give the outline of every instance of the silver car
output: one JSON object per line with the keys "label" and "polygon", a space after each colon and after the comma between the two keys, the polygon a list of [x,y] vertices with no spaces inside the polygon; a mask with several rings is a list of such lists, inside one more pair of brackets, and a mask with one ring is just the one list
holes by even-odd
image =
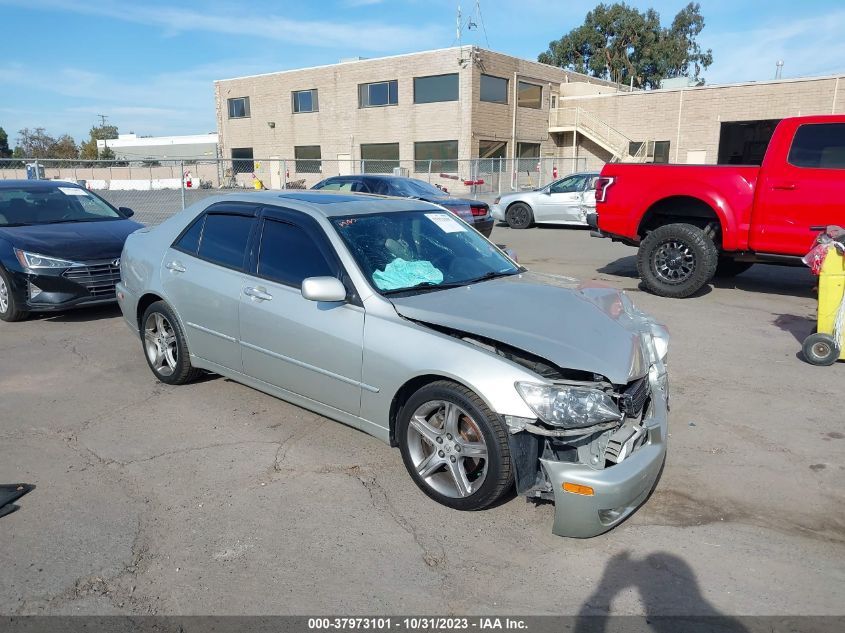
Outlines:
{"label": "silver car", "polygon": [[556,503],[554,533],[585,538],[608,530],[631,514],[653,489],[665,457],[667,433],[667,331],[635,308],[624,293],[563,277],[528,272],[456,216],[433,204],[412,200],[308,191],[250,193],[206,199],[154,228],[131,234],[123,251],[117,297],[127,324],[138,334],[144,355],[157,380],[170,384],[185,384],[203,371],[215,372],[369,433],[399,449],[408,472],[420,489],[435,501],[459,510],[483,510],[511,491]]}
{"label": "silver car", "polygon": [[600,174],[596,172],[572,174],[551,183],[543,188],[506,194],[496,198],[492,208],[492,215],[494,219],[505,222],[512,228],[519,229],[527,228],[536,223],[587,226],[586,219],[587,214],[595,211],[595,183]]}

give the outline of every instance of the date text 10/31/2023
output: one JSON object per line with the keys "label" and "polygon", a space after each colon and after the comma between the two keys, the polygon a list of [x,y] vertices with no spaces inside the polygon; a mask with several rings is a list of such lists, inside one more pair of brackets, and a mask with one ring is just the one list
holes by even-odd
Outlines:
{"label": "date text 10/31/2023", "polygon": [[524,620],[517,618],[483,617],[468,618],[462,617],[435,617],[404,617],[400,618],[382,617],[335,617],[309,618],[307,627],[311,630],[361,630],[380,631],[395,630],[416,631],[451,630],[527,630],[527,624]]}

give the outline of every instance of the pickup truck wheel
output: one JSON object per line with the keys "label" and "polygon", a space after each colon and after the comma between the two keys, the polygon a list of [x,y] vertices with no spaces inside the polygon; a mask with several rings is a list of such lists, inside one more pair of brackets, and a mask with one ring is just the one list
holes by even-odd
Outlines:
{"label": "pickup truck wheel", "polygon": [[752,262],[744,262],[738,261],[725,257],[720,257],[716,268],[715,277],[722,278],[728,278],[736,276],[748,270],[753,264]]}
{"label": "pickup truck wheel", "polygon": [[515,203],[508,208],[505,215],[506,221],[510,228],[517,229],[525,229],[530,227],[533,222],[533,211],[526,203]]}
{"label": "pickup truck wheel", "polygon": [[640,244],[637,261],[638,272],[646,288],[655,295],[673,298],[685,298],[695,293],[713,278],[718,262],[718,252],[712,240],[699,228],[690,224],[679,223],[661,226],[650,232]]}

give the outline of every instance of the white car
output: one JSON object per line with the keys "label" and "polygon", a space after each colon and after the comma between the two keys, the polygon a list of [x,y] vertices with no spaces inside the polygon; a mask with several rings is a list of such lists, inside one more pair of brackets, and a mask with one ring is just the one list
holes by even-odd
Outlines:
{"label": "white car", "polygon": [[555,181],[540,189],[505,194],[495,199],[492,209],[492,215],[494,219],[505,222],[512,228],[523,229],[539,223],[586,226],[586,216],[595,210],[595,183],[600,174],[595,172],[572,174]]}

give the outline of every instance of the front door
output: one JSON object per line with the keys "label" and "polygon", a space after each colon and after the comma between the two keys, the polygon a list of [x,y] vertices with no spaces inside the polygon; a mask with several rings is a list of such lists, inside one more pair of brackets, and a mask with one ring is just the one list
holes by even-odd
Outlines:
{"label": "front door", "polygon": [[845,123],[813,123],[798,125],[786,159],[781,158],[771,166],[764,162],[756,187],[756,194],[752,218],[751,248],[757,252],[782,254],[803,255],[809,251],[818,232],[810,230],[810,226],[845,225]]}
{"label": "front door", "polygon": [[580,208],[583,190],[587,179],[585,175],[569,175],[552,183],[538,196],[534,211],[537,222],[552,221],[577,221],[581,219]]}
{"label": "front door", "polygon": [[241,205],[215,205],[197,219],[176,241],[166,253],[162,270],[162,284],[167,298],[181,319],[191,354],[226,368],[241,372],[241,355],[238,343],[239,332],[238,317],[240,298],[244,281],[244,265],[251,233],[257,224],[253,205]]}
{"label": "front door", "polygon": [[338,168],[338,175],[344,176],[347,175],[351,175],[353,172],[352,158],[350,153],[341,153],[337,154]]}
{"label": "front door", "polygon": [[271,156],[269,164],[270,172],[270,188],[273,190],[278,190],[282,189],[282,173],[281,175],[282,163],[277,156]]}
{"label": "front door", "polygon": [[342,277],[340,266],[328,241],[314,220],[294,212],[268,211],[260,227],[260,245],[250,275],[244,280],[240,302],[240,336],[244,373],[264,382],[354,415],[360,412],[364,308],[349,302],[325,303],[307,300],[301,296],[301,283],[304,278],[319,276]]}

